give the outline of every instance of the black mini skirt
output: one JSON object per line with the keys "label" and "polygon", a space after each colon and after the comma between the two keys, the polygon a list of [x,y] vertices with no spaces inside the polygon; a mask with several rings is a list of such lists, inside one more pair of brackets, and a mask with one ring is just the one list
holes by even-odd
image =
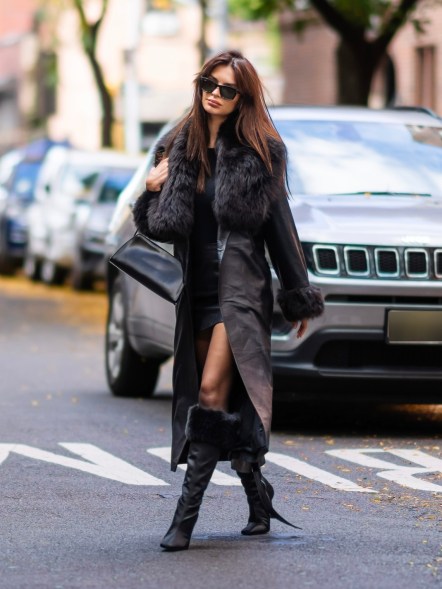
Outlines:
{"label": "black mini skirt", "polygon": [[219,276],[219,263],[217,251],[217,244],[213,243],[192,252],[192,301],[194,332],[202,331],[211,327],[218,323],[223,322],[219,304],[218,286]]}

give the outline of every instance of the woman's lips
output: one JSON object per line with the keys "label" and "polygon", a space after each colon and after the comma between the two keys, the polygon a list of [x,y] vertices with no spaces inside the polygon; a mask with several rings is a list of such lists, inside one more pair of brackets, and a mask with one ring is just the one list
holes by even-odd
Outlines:
{"label": "woman's lips", "polygon": [[208,104],[211,106],[215,107],[219,107],[221,105],[216,101],[211,99],[207,99]]}

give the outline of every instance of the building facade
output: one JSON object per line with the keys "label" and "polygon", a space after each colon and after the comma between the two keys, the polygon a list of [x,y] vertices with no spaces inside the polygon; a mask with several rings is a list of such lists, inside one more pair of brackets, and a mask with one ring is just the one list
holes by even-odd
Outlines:
{"label": "building facade", "polygon": [[34,35],[36,2],[32,0],[14,0],[13,9],[7,0],[0,0],[0,153],[23,142],[27,137],[28,120],[32,115],[33,102],[32,89],[32,73],[34,65]]}

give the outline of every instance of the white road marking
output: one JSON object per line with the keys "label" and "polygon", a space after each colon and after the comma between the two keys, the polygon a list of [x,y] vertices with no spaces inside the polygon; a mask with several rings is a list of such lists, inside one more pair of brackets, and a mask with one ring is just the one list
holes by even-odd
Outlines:
{"label": "white road marking", "polygon": [[373,489],[360,486],[347,479],[340,477],[295,458],[282,454],[273,452],[269,452],[266,456],[266,461],[273,463],[286,469],[336,489],[344,491],[368,493],[376,493],[377,491]]}
{"label": "white road marking", "polygon": [[[74,469],[129,485],[150,486],[168,486],[169,484],[91,444],[79,443],[60,443],[60,445],[74,454],[81,456],[84,460],[71,458],[22,444],[0,444],[0,465],[6,460],[10,453]],[[327,450],[326,454],[370,468],[381,469],[377,476],[412,489],[442,493],[442,486],[418,478],[414,475],[433,473],[442,473],[442,460],[418,450],[366,448],[362,449],[349,449]],[[360,486],[351,481],[287,455],[270,452],[266,456],[267,461],[290,471],[338,490],[350,492],[377,493],[373,488]],[[211,482],[223,486],[241,486],[240,479],[215,469]],[[418,466],[403,466],[369,455],[371,453],[392,454]],[[171,447],[147,448],[148,453],[169,463],[171,451]],[[187,465],[179,465],[180,469],[185,470]]]}
{"label": "white road marking", "polygon": [[[418,474],[426,474],[434,472],[442,473],[442,461],[418,450],[394,449],[371,449],[348,449],[328,450],[326,453],[351,462],[370,468],[388,469],[384,472],[377,472],[377,476],[391,481],[403,486],[419,490],[442,493],[442,486],[414,477]],[[410,462],[420,465],[420,467],[402,466],[375,457],[367,456],[368,453],[389,453],[404,459]]]}
{"label": "white road marking", "polygon": [[[232,476],[224,473],[216,469],[213,474],[210,482],[217,485],[228,486],[241,486],[241,480],[236,476]],[[152,448],[147,450],[147,452],[164,460],[167,462],[170,462],[171,451],[171,447],[159,447],[157,448]],[[178,468],[185,471],[187,467],[184,463],[183,465],[178,465]]]}
{"label": "white road marking", "polygon": [[130,485],[168,485],[168,483],[147,473],[128,463],[90,444],[76,443],[59,443],[71,452],[80,456],[90,461],[90,463],[56,454],[26,445],[18,444],[0,444],[0,463],[4,461],[11,452],[27,457],[71,468]]}

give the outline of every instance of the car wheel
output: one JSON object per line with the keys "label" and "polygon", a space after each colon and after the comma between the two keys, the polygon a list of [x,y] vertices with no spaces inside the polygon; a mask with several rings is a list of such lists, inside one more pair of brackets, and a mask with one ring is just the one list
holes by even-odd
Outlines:
{"label": "car wheel", "polygon": [[41,272],[41,277],[43,281],[47,284],[54,285],[62,285],[65,281],[67,273],[66,269],[59,266],[51,260],[46,259],[42,261]]}
{"label": "car wheel", "polygon": [[15,274],[16,266],[8,255],[6,246],[1,238],[2,237],[0,234],[0,274],[6,275],[10,275]]}
{"label": "car wheel", "polygon": [[0,255],[0,274],[9,276],[14,274],[16,270],[16,265],[10,260],[5,256]]}
{"label": "car wheel", "polygon": [[121,281],[117,279],[113,285],[109,300],[109,309],[106,327],[105,346],[105,358],[107,382],[113,394],[122,397],[136,397],[149,398],[153,395],[158,379],[161,362],[158,358],[145,358],[136,353],[128,339],[126,323],[126,308]]}
{"label": "car wheel", "polygon": [[33,281],[39,281],[41,278],[41,267],[42,265],[40,260],[33,254],[27,253],[24,260],[23,269],[25,276],[29,279]]}
{"label": "car wheel", "polygon": [[74,263],[72,270],[71,279],[73,289],[79,291],[88,291],[93,290],[94,283],[94,279],[93,274],[89,272],[84,270],[81,261],[79,261]]}

